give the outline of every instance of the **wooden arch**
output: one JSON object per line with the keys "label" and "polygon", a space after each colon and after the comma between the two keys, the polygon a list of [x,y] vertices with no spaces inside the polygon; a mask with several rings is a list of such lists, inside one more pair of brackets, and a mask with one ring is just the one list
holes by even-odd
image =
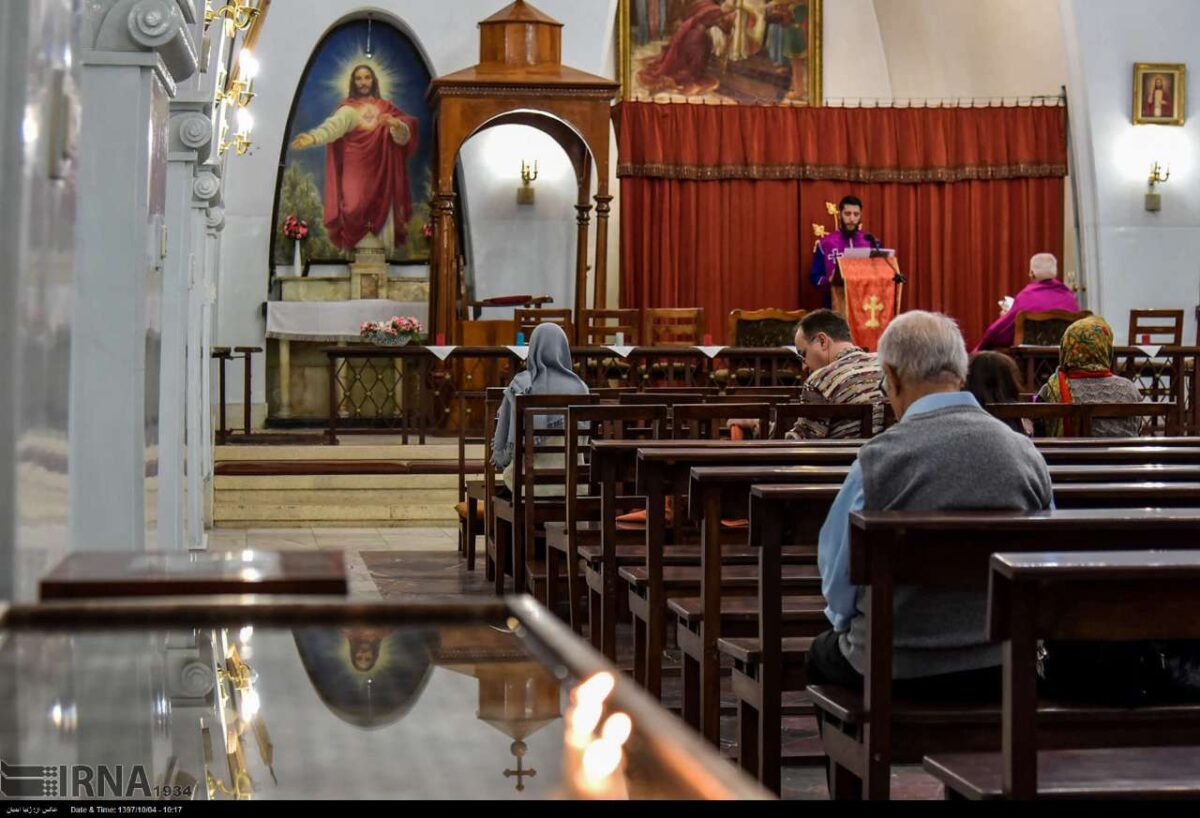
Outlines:
{"label": "wooden arch", "polygon": [[454,166],[462,146],[474,134],[499,124],[523,124],[538,128],[556,140],[571,159],[579,186],[575,300],[576,326],[586,305],[587,248],[591,206],[589,199],[592,171],[594,167],[598,186],[596,197],[597,231],[593,306],[598,309],[606,307],[607,273],[607,234],[611,199],[608,188],[610,107],[619,86],[615,81],[573,69],[561,63],[561,23],[519,0],[481,23],[481,57],[479,65],[433,80],[429,100],[435,116],[436,142],[431,265],[431,331],[445,334],[449,343],[459,343],[466,305],[460,302],[460,272],[457,261],[458,240],[455,222]]}

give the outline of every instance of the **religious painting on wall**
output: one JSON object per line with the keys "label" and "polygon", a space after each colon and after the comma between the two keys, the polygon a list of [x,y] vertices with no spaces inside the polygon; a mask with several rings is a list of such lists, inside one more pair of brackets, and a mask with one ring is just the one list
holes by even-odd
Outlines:
{"label": "religious painting on wall", "polygon": [[821,43],[821,0],[621,0],[618,33],[620,45],[622,95],[625,100],[694,101],[759,105],[818,105],[822,104]]}
{"label": "religious painting on wall", "polygon": [[333,29],[316,48],[300,81],[288,123],[276,193],[272,253],[273,264],[291,265],[295,247],[284,235],[290,216],[308,225],[302,254],[310,264],[352,262],[356,247],[382,247],[389,263],[428,263],[430,247],[427,231],[432,184],[432,119],[424,98],[432,77],[422,55],[404,33],[379,20],[356,20]]}
{"label": "religious painting on wall", "polygon": [[1138,63],[1134,65],[1133,112],[1133,123],[1141,124],[1183,125],[1185,121],[1186,81],[1186,66],[1182,64],[1162,64]]}

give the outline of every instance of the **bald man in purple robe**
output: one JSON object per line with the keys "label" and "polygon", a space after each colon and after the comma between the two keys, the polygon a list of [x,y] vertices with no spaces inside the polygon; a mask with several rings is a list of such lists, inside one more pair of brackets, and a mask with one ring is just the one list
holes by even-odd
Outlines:
{"label": "bald man in purple robe", "polygon": [[1013,300],[1012,304],[988,329],[973,351],[1010,347],[1014,340],[1016,316],[1022,312],[1042,312],[1056,310],[1079,312],[1080,308],[1074,293],[1057,278],[1057,261],[1054,255],[1047,253],[1040,253],[1030,258],[1030,281]]}

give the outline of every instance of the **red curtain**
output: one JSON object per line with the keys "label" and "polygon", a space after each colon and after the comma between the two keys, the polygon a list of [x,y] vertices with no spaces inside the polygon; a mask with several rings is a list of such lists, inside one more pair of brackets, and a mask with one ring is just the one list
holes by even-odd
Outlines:
{"label": "red curtain", "polygon": [[702,306],[713,338],[723,339],[730,309],[818,307],[822,296],[808,282],[816,224],[834,229],[825,205],[851,192],[864,200],[864,227],[896,250],[907,278],[903,308],[935,309],[955,316],[972,344],[998,313],[996,301],[1026,284],[1028,258],[1035,252],[1062,254],[1066,132],[1065,109],[1057,107],[894,109],[799,108],[623,103],[617,110],[621,196],[621,306]]}

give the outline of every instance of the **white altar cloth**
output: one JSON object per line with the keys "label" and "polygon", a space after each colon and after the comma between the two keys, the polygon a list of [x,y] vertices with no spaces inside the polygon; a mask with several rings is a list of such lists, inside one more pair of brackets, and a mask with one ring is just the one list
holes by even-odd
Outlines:
{"label": "white altar cloth", "polygon": [[267,316],[266,337],[287,340],[330,343],[359,340],[361,324],[368,321],[383,321],[395,316],[417,318],[428,329],[428,304],[424,302],[404,302],[376,299],[322,302],[267,301]]}

